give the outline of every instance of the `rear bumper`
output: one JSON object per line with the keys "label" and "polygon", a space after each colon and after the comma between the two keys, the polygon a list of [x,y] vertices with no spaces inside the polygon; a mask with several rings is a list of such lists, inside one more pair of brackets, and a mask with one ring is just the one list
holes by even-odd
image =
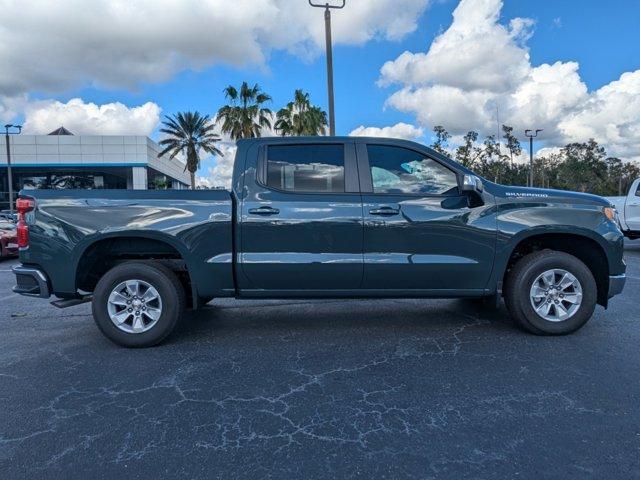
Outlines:
{"label": "rear bumper", "polygon": [[626,274],[621,275],[609,276],[609,287],[608,298],[612,298],[614,296],[619,294],[623,291],[626,280]]}
{"label": "rear bumper", "polygon": [[49,282],[45,274],[40,270],[36,268],[27,267],[20,265],[12,268],[13,273],[16,275],[16,284],[13,288],[14,292],[22,295],[43,298],[49,298],[51,294]]}

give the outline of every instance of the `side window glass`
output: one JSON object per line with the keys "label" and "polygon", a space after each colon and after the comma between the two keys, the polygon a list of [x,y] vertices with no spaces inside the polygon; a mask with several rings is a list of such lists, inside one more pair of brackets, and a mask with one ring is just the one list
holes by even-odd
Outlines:
{"label": "side window glass", "polygon": [[444,195],[453,195],[458,193],[457,175],[453,171],[434,160],[415,151],[399,147],[378,145],[368,145],[367,148],[373,183],[373,193]]}
{"label": "side window glass", "polygon": [[636,196],[640,197],[640,183],[639,183],[635,193],[635,197]]}
{"label": "side window glass", "polygon": [[273,145],[268,147],[267,154],[267,186],[282,190],[294,192],[317,192],[322,193],[345,192],[344,179],[344,146],[336,144],[320,144],[310,145]]}

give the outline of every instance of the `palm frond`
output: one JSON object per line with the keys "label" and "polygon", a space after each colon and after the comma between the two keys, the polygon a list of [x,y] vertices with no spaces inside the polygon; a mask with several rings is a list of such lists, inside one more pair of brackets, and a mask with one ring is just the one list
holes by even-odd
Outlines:
{"label": "palm frond", "polygon": [[216,146],[216,142],[220,141],[220,137],[213,131],[215,124],[208,115],[203,115],[196,111],[179,112],[172,116],[166,116],[160,131],[168,136],[160,141],[160,145],[165,147],[158,155],[159,157],[170,153],[169,159],[174,159],[178,154],[183,154],[186,160],[185,170],[190,172],[192,180],[192,188],[195,188],[194,176],[200,165],[200,158],[197,151],[201,150],[211,154],[222,155],[221,151]]}

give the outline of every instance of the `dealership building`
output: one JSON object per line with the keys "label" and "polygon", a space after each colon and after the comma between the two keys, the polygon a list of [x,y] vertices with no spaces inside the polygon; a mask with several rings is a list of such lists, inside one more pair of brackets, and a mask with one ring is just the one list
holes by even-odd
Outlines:
{"label": "dealership building", "polygon": [[[47,135],[9,135],[14,193],[22,189],[44,188],[137,189],[171,188],[176,189],[188,188],[190,180],[183,161],[177,158],[169,159],[168,155],[157,157],[161,149],[158,144],[145,136],[123,135],[74,135],[62,127]],[[5,136],[0,135],[0,210],[8,208],[8,175]]]}

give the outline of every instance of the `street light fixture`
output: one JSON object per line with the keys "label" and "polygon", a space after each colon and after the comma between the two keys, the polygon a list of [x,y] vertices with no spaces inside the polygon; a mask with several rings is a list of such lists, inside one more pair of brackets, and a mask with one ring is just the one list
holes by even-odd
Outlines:
{"label": "street light fixture", "polygon": [[533,130],[527,129],[525,132],[525,136],[529,138],[530,154],[530,170],[529,187],[533,187],[534,180],[533,159],[533,138],[537,137],[538,133],[543,131],[543,129],[537,129]]}
{"label": "street light fixture", "polygon": [[329,128],[331,136],[335,136],[335,116],[334,109],[333,74],[332,47],[331,24],[331,9],[341,9],[345,7],[346,0],[341,0],[341,4],[333,5],[327,2],[323,4],[315,3],[311,0],[308,0],[311,6],[325,9],[324,18],[325,16],[325,33],[326,47],[327,69],[328,100],[329,104]]}
{"label": "street light fixture", "polygon": [[[4,124],[5,132],[5,139],[7,159],[7,176],[8,182],[9,204],[9,209],[11,214],[13,214],[13,182],[12,178],[11,155],[9,140],[9,134],[21,134],[22,125]],[[10,132],[11,128],[17,129],[17,132]]]}

